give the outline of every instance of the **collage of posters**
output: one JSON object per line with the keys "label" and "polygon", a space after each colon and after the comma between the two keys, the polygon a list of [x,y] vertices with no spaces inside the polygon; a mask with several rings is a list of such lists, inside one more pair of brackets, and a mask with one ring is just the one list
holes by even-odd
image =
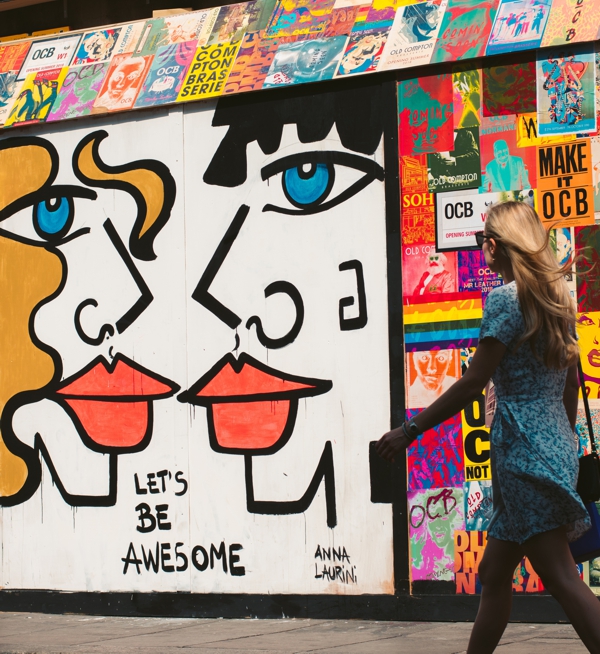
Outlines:
{"label": "collage of posters", "polygon": [[[594,421],[600,420],[600,275],[596,269],[600,259],[600,145],[597,98],[597,56],[588,43],[542,51],[528,60],[473,68],[460,62],[444,73],[403,80],[398,86],[405,364],[406,412],[407,420],[435,400],[465,373],[476,346],[482,313],[488,293],[504,282],[486,266],[482,251],[476,247],[474,233],[482,230],[489,205],[510,199],[532,205],[546,224],[560,265],[577,260],[566,281],[578,308],[578,332],[587,391],[594,405]],[[408,448],[407,466],[412,592],[420,592],[419,582],[451,581],[457,594],[479,593],[478,565],[485,548],[493,501],[489,435],[494,405],[494,391],[492,386],[456,417],[425,433]],[[526,558],[515,571],[514,593],[543,592],[543,585]],[[507,2],[504,16],[526,15],[529,32],[541,10],[547,16],[548,4]],[[600,560],[581,566],[581,575],[600,593]],[[582,406],[577,426],[582,454],[590,449]],[[498,42],[507,23],[493,29]]]}
{"label": "collage of posters", "polygon": [[[372,0],[250,0],[239,3],[89,30],[11,42],[0,51],[0,128],[23,122],[72,119],[92,113],[113,112],[372,73],[411,68],[436,63],[453,63],[490,55],[556,46],[560,49],[547,51],[532,69],[538,80],[536,99],[531,96],[530,71],[518,70],[521,85],[512,87],[533,102],[526,113],[537,112],[540,135],[574,133],[591,132],[595,55],[589,44],[600,36],[600,3],[563,0],[407,0],[393,4]],[[473,117],[480,111],[473,103],[481,88],[487,88],[496,113],[488,114],[485,106],[482,116],[515,115],[509,98],[503,96],[505,70],[482,76],[467,67],[456,71],[453,82],[455,121],[456,139],[444,131],[445,149],[433,149],[425,143],[421,153],[430,153],[431,189],[435,193],[480,186],[477,158],[481,147]],[[206,46],[219,48],[220,68],[211,75],[201,69]],[[433,124],[422,137],[438,141]],[[41,73],[36,87],[32,77],[22,89],[29,75]],[[101,65],[90,75],[81,66]],[[61,92],[62,79],[68,82],[69,91]],[[472,163],[462,172],[456,172],[468,159]],[[432,124],[441,118],[429,113]]]}

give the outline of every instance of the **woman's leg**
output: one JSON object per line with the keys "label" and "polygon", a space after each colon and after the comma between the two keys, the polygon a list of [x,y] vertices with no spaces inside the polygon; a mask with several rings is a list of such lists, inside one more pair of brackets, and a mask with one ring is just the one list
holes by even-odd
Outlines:
{"label": "woman's leg", "polygon": [[600,654],[600,601],[580,578],[568,545],[566,535],[562,527],[534,536],[525,543],[523,547],[535,570],[542,580],[547,590],[558,600],[581,639],[591,653]]}
{"label": "woman's leg", "polygon": [[470,639],[467,654],[486,654],[494,651],[505,629],[509,619],[512,602],[512,582],[515,569],[521,560],[524,554],[522,546],[516,543],[498,540],[490,537],[478,570],[479,578],[482,588],[480,604]]}

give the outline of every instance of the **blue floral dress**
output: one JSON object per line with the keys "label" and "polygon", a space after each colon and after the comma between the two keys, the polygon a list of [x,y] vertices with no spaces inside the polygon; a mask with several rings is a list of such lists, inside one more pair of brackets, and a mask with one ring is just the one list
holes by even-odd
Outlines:
{"label": "blue floral dress", "polygon": [[490,436],[494,512],[489,525],[488,535],[500,540],[522,543],[537,534],[562,526],[566,527],[568,540],[575,540],[590,528],[589,516],[576,490],[578,471],[577,444],[563,404],[566,370],[549,369],[535,357],[528,343],[523,344],[514,352],[514,348],[525,328],[515,282],[493,289],[487,298],[479,338],[493,337],[507,346],[507,350],[492,378],[496,388],[497,405]]}

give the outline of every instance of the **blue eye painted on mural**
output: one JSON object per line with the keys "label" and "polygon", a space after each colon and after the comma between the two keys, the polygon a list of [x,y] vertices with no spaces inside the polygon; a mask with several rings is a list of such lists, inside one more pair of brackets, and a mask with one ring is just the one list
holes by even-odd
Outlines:
{"label": "blue eye painted on mural", "polygon": [[[73,228],[76,217],[75,204],[82,208],[79,203],[79,199],[95,201],[98,197],[96,192],[90,189],[73,185],[56,185],[41,189],[37,192],[21,199],[20,203],[15,203],[4,211],[0,211],[0,233],[5,236],[35,245],[56,246],[62,245],[82,235],[90,232],[90,227]],[[79,211],[80,217],[84,219],[88,211]]]}
{"label": "blue eye painted on mural", "polygon": [[[288,215],[308,215],[325,211],[349,199],[367,186],[375,179],[384,180],[384,169],[371,159],[346,152],[336,151],[316,151],[296,154],[280,159],[265,166],[261,172],[262,179],[267,180],[276,175],[281,173],[281,182],[284,195],[292,207],[284,207],[266,203],[262,211],[273,211]],[[344,167],[364,173],[359,179],[341,189],[332,196],[333,187],[344,186],[336,183],[336,169]]]}
{"label": "blue eye painted on mural", "polygon": [[283,170],[282,183],[284,192],[289,201],[297,207],[302,208],[318,204],[330,193],[335,177],[335,168],[330,164],[312,162]]}
{"label": "blue eye painted on mural", "polygon": [[71,197],[64,196],[55,198],[49,198],[34,205],[33,210],[33,215],[34,227],[37,233],[43,238],[50,240],[54,240],[59,238],[67,232],[73,220],[74,212],[73,200]]}

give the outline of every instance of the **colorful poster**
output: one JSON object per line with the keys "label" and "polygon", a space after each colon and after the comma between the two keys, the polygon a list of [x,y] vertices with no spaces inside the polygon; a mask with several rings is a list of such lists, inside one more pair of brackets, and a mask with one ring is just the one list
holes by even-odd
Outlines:
{"label": "colorful poster", "polygon": [[479,187],[481,183],[481,169],[479,135],[479,127],[455,129],[454,147],[446,152],[428,154],[428,168],[429,190],[435,193],[453,190],[455,191]]}
{"label": "colorful poster", "polygon": [[596,595],[600,595],[600,558],[595,558],[589,562],[589,585],[591,589]]}
{"label": "colorful poster", "polygon": [[152,62],[151,66],[135,103],[135,107],[142,107],[158,105],[170,102],[174,102],[177,98],[189,66],[197,49],[195,40],[160,47]]}
{"label": "colorful poster", "polygon": [[537,62],[537,97],[538,129],[540,135],[585,133],[596,131],[596,105],[595,58],[593,49],[589,46],[582,46],[542,52]]}
{"label": "colorful poster", "polygon": [[[575,429],[578,439],[578,455],[579,457],[592,453],[585,409],[581,392],[578,401],[578,408]],[[590,413],[595,439],[600,433],[600,400],[596,399],[588,399],[588,404],[590,409]],[[587,363],[590,363],[589,358]]]}
{"label": "colorful poster", "polygon": [[592,160],[593,166],[592,166],[594,197],[594,208],[597,218],[600,211],[600,136],[590,138],[592,151]]}
{"label": "colorful poster", "polygon": [[28,75],[22,86],[20,91],[13,104],[5,124],[7,126],[23,123],[35,123],[45,121],[52,106],[58,95],[58,92],[67,73],[68,67],[44,70],[44,71]]}
{"label": "colorful poster", "polygon": [[455,253],[446,253],[438,252],[433,244],[406,246],[403,252],[403,297],[408,298],[429,299],[429,301],[440,300],[446,295],[456,293],[458,289],[457,278],[457,261]]}
{"label": "colorful poster", "polygon": [[81,34],[75,34],[53,38],[33,41],[18,76],[17,80],[23,80],[29,75],[44,71],[57,69],[71,64],[71,61],[76,52],[81,38]]}
{"label": "colorful poster", "polygon": [[208,14],[204,12],[190,12],[190,13],[173,16],[155,18],[148,20],[144,26],[139,40],[134,49],[134,54],[143,56],[155,54],[159,47],[191,41],[198,42]]}
{"label": "colorful poster", "polygon": [[478,577],[478,569],[484,553],[487,542],[487,531],[476,531],[456,530],[454,533],[454,547],[456,594],[475,594],[481,592],[481,586]]}
{"label": "colorful poster", "polygon": [[268,38],[274,37],[309,34],[323,34],[327,28],[335,0],[278,0],[266,29]]}
{"label": "colorful poster", "polygon": [[538,147],[538,209],[540,217],[547,227],[567,227],[594,224],[594,195],[592,171],[591,144],[589,139],[582,139],[573,142]]}
{"label": "colorful poster", "polygon": [[411,564],[411,581],[425,580],[444,581],[453,581],[455,572],[454,539],[457,530],[464,530],[464,502],[462,488],[439,488],[427,490],[408,491],[410,556]]}
{"label": "colorful poster", "polygon": [[550,0],[500,0],[494,23],[486,49],[486,55],[536,49],[540,47],[549,15],[554,3]]}
{"label": "colorful poster", "polygon": [[212,46],[201,46],[196,52],[178,96],[178,101],[189,101],[214,97],[222,94],[230,71],[234,63],[240,44],[219,44]]}
{"label": "colorful poster", "polygon": [[431,61],[433,63],[455,61],[483,56],[485,52],[485,48],[495,16],[498,0],[450,0],[445,13]]}
{"label": "colorful poster", "polygon": [[465,504],[464,508],[465,514],[466,531],[487,531],[493,512],[492,486],[491,481],[471,481],[465,483],[463,488]]}
{"label": "colorful poster", "polygon": [[[458,349],[439,349],[427,351],[414,351],[406,353],[407,407],[411,409],[422,409],[427,407],[437,399],[459,379],[461,374],[460,355]],[[419,439],[417,448],[413,443],[413,451],[422,447],[423,443]],[[459,420],[456,424],[460,432],[460,425]],[[420,486],[411,486],[412,489]]]}
{"label": "colorful poster", "polygon": [[400,162],[401,186],[402,191],[401,202],[401,221],[402,243],[406,246],[418,244],[430,244],[435,242],[435,218],[434,195],[428,192],[426,154],[418,157],[401,157]]}
{"label": "colorful poster", "polygon": [[600,134],[600,51],[595,51],[595,67],[596,89],[596,104],[597,126],[597,131],[594,133],[590,131],[590,136]]}
{"label": "colorful poster", "polygon": [[7,45],[0,45],[0,73],[11,72],[15,74],[18,74],[28,53],[31,43],[27,41],[19,43]]}
{"label": "colorful poster", "polygon": [[119,38],[113,52],[113,56],[117,55],[133,53],[135,47],[139,41],[146,22],[144,21],[137,22],[121,25]]}
{"label": "colorful poster", "polygon": [[482,296],[479,292],[466,293],[457,293],[441,296],[418,296],[404,297],[404,317],[405,347],[407,352],[432,350],[437,348],[454,349],[474,348],[478,340],[480,323],[482,315]]}
{"label": "colorful poster", "polygon": [[537,152],[534,147],[524,148],[517,148],[516,116],[500,116],[496,117],[484,118],[480,130],[481,164],[483,175],[481,192],[518,191],[536,187],[536,156]]}
{"label": "colorful poster", "polygon": [[489,429],[486,425],[486,399],[483,392],[476,400],[466,406],[462,413],[462,429],[464,452],[465,481],[491,480],[492,474],[490,456],[490,440]]}
{"label": "colorful poster", "polygon": [[323,35],[328,37],[333,36],[349,35],[354,27],[361,5],[355,6],[334,8],[331,13],[329,23]]}
{"label": "colorful poster", "polygon": [[132,108],[152,62],[152,56],[133,56],[124,54],[114,56],[111,62],[100,92],[94,104],[94,111],[118,111]]}
{"label": "colorful poster", "polygon": [[264,32],[259,33],[247,32],[240,43],[238,54],[226,82],[224,89],[224,94],[238,93],[258,90],[262,88],[265,79],[278,48],[278,39],[264,39]]}
{"label": "colorful poster", "polygon": [[103,62],[109,60],[112,56],[122,28],[116,28],[98,30],[85,33],[83,36],[72,63],[73,66]]}
{"label": "colorful poster", "polygon": [[92,107],[104,80],[109,67],[108,62],[70,67],[51,110],[47,118],[47,122],[70,119],[92,114]]}
{"label": "colorful poster", "polygon": [[492,289],[503,284],[502,278],[497,274],[492,272],[487,265],[482,250],[458,251],[458,292],[481,292],[484,299]]}
{"label": "colorful poster", "polygon": [[[479,594],[481,590],[478,571],[487,543],[487,531],[462,531],[458,530],[454,533],[455,544],[456,594]],[[544,591],[544,587],[540,578],[535,571],[528,557],[524,557],[516,568],[513,576],[512,587],[513,594],[526,593],[538,593]]]}
{"label": "colorful poster", "polygon": [[475,238],[475,232],[483,230],[487,208],[496,202],[513,201],[527,202],[532,208],[534,204],[534,191],[530,189],[520,191],[513,191],[489,193],[483,193],[473,190],[458,191],[445,193],[437,193],[436,198],[436,246],[438,250],[447,252],[467,248],[478,248]]}
{"label": "colorful poster", "polygon": [[428,153],[450,151],[454,146],[453,109],[453,90],[451,74],[441,74],[401,81],[398,86],[399,112],[399,145],[400,155],[415,156]]}
{"label": "colorful poster", "polygon": [[339,65],[336,77],[360,73],[376,72],[392,24],[387,23],[366,23],[370,27],[351,32],[345,51]]}
{"label": "colorful poster", "polygon": [[24,61],[30,46],[30,42],[25,42],[12,45],[0,45],[0,125],[2,125],[7,118],[14,100],[18,95],[22,86],[22,82],[17,81],[20,69]]}
{"label": "colorful poster", "polygon": [[398,69],[429,64],[433,51],[447,4],[446,0],[436,2],[430,1],[399,7],[396,12],[393,24],[384,48],[378,70]]}
{"label": "colorful poster", "polygon": [[[407,451],[408,490],[450,487],[462,488],[464,477],[463,451],[461,429],[460,416],[455,416],[421,435],[417,441],[411,445]],[[407,418],[416,415],[418,411],[407,411]],[[457,350],[437,350],[440,354],[446,352],[457,353]],[[426,355],[430,352],[419,352],[412,355]],[[447,360],[455,360],[450,355]],[[429,371],[429,377],[434,372]]]}
{"label": "colorful poster", "polygon": [[[577,261],[577,294],[578,310],[583,313],[600,312],[600,275],[598,271],[600,264],[600,225],[593,224],[585,227],[575,228],[575,248],[580,257]],[[600,368],[600,355],[597,362]]]}
{"label": "colorful poster", "polygon": [[572,134],[544,136],[538,136],[538,130],[537,113],[529,113],[527,114],[521,114],[516,116],[517,145],[520,148],[525,148],[533,146],[540,146],[549,144],[566,143],[576,140],[576,136]]}
{"label": "colorful poster", "polygon": [[[214,45],[218,43],[235,43],[239,42],[247,31],[257,31],[265,28],[267,22],[271,15],[265,17],[263,4],[258,0],[250,0],[252,1],[223,6],[220,7],[218,15],[209,38],[206,45]],[[275,3],[265,3],[271,5],[271,10],[274,9]]]}
{"label": "colorful poster", "polygon": [[598,38],[598,31],[600,24],[600,5],[596,2],[587,2],[583,0],[553,0],[549,18],[542,43],[542,47],[570,44],[578,42],[593,41]]}
{"label": "colorful poster", "polygon": [[481,101],[481,70],[477,68],[472,68],[465,64],[454,66],[452,75],[453,85],[454,128],[473,127],[478,127],[481,123],[481,117],[480,113]]}
{"label": "colorful poster", "polygon": [[264,82],[263,88],[327,80],[333,77],[348,39],[345,35],[327,38],[320,38],[292,43],[282,43],[278,48]]}
{"label": "colorful poster", "polygon": [[[600,311],[583,311],[577,314],[577,332],[580,349],[580,356],[584,377],[586,392],[590,400],[600,400]],[[590,289],[586,287],[582,288],[584,296],[580,303],[584,306],[593,306],[597,300],[597,287],[594,281],[595,288]],[[579,283],[580,275],[576,275]]]}
{"label": "colorful poster", "polygon": [[483,116],[511,115],[536,111],[536,99],[532,91],[536,83],[536,72],[535,61],[519,63],[510,63],[488,67],[483,67],[482,71],[483,105]]}

